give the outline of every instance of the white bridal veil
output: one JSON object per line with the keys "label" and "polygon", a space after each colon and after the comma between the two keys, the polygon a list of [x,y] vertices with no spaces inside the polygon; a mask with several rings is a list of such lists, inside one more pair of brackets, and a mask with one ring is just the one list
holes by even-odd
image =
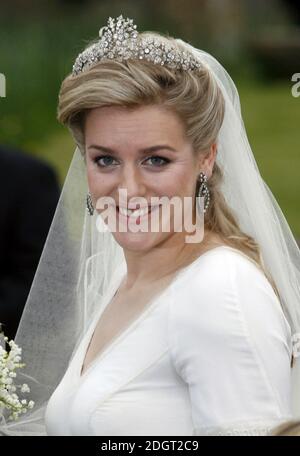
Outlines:
{"label": "white bridal veil", "polygon": [[[108,230],[97,231],[96,222],[102,223],[96,211],[92,217],[87,213],[86,200],[88,189],[84,161],[78,148],[76,148],[28,298],[15,340],[22,348],[22,360],[27,364],[18,374],[19,383],[27,383],[31,389],[29,396],[36,404],[34,409],[21,416],[17,422],[7,422],[2,418],[0,435],[46,435],[44,417],[47,402],[61,379],[89,323],[100,309],[105,292],[117,266],[124,261],[123,251]],[[241,115],[238,92],[231,78],[219,62],[209,54],[179,39],[177,40],[203,64],[207,65],[220,86],[225,99],[225,118],[219,134],[217,161],[224,174],[222,193],[238,219],[241,229],[253,237],[261,247],[263,262],[277,285],[286,317],[290,325],[293,338],[295,357],[300,338],[300,252],[289,226],[280,208],[260,174],[248,140]],[[300,417],[300,358],[296,358],[296,362],[292,370],[294,417]]]}

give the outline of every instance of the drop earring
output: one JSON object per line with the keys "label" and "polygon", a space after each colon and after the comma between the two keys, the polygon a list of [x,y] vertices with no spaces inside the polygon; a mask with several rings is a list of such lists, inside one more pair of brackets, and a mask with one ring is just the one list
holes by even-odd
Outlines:
{"label": "drop earring", "polygon": [[94,209],[92,201],[90,192],[88,192],[86,199],[86,203],[88,211],[90,216],[92,216],[94,212]]}
{"label": "drop earring", "polygon": [[[207,184],[207,177],[204,172],[200,172],[198,179],[200,182],[200,184],[197,197],[204,197],[204,207],[203,212],[206,213],[210,203],[210,193]],[[199,200],[197,199],[199,209],[202,210],[202,208],[199,203]]]}

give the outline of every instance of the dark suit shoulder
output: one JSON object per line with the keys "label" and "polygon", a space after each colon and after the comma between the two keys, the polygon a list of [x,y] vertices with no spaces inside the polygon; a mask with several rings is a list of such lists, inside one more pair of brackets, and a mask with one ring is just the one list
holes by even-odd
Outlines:
{"label": "dark suit shoulder", "polygon": [[35,171],[41,169],[47,170],[52,172],[52,167],[42,159],[33,156],[18,149],[11,147],[4,146],[0,146],[0,163],[1,167],[5,167],[5,171],[16,171],[16,169],[22,169],[31,170]]}
{"label": "dark suit shoulder", "polygon": [[41,186],[42,184],[56,187],[58,191],[59,185],[55,171],[50,165],[42,159],[30,155],[12,147],[0,146],[0,187],[6,186],[6,188],[11,188],[12,185],[15,189],[20,188],[24,189],[25,186],[34,182]]}

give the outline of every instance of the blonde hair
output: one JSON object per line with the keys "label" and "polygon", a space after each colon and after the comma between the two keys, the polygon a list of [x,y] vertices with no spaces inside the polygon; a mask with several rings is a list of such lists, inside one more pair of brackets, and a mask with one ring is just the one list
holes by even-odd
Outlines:
{"label": "blonde hair", "polygon": [[[136,60],[130,59],[125,61],[108,60],[100,62],[75,77],[70,75],[63,81],[59,95],[58,120],[69,128],[82,154],[85,154],[84,126],[85,115],[90,109],[108,106],[120,106],[132,109],[147,105],[158,105],[170,110],[178,116],[185,128],[186,135],[197,153],[207,153],[210,147],[216,140],[223,121],[225,110],[225,102],[222,92],[212,74],[205,66],[196,72],[172,69],[143,60]],[[215,161],[211,178],[208,183],[211,198],[209,207],[205,215],[205,228],[219,235],[225,244],[239,250],[252,260],[263,272],[272,286],[280,301],[279,293],[272,278],[264,266],[259,245],[252,237],[242,231],[232,211],[225,200],[220,189],[223,176],[222,170]],[[145,37],[153,36],[172,45],[179,50],[185,50],[174,38],[155,32],[144,32],[139,35]],[[196,187],[196,195],[200,184],[198,180]]]}

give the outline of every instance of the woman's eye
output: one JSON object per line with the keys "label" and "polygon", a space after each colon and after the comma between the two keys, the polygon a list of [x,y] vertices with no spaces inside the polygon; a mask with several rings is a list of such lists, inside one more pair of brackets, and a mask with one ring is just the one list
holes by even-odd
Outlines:
{"label": "woman's eye", "polygon": [[[94,161],[99,167],[104,168],[108,167],[113,166],[115,165],[115,161],[113,157],[109,155],[105,155],[101,156],[97,156],[94,160]],[[168,159],[163,157],[157,156],[152,156],[145,160],[146,161],[151,161],[150,164],[151,167],[161,167],[169,163],[171,161]]]}
{"label": "woman's eye", "polygon": [[171,161],[168,159],[163,157],[157,156],[151,156],[153,157],[149,157],[146,161],[148,160],[152,160],[152,166],[155,166],[160,167],[165,165],[169,163]]}
{"label": "woman's eye", "polygon": [[[107,155],[108,156],[100,156],[95,158],[94,160],[97,165],[101,167],[107,167],[112,165],[112,163],[114,160],[111,156]],[[101,161],[102,159],[102,163]]]}

